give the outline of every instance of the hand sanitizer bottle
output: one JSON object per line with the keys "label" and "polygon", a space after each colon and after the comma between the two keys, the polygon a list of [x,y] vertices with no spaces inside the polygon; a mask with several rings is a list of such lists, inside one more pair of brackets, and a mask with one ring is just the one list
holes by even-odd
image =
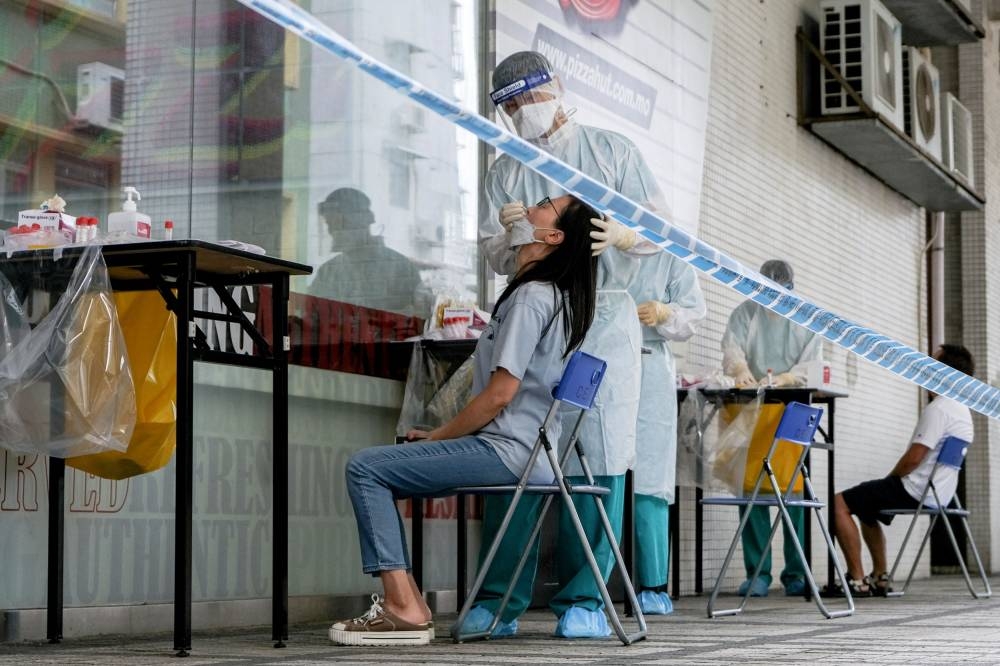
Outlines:
{"label": "hand sanitizer bottle", "polygon": [[137,200],[141,200],[140,194],[134,187],[129,186],[122,188],[126,198],[122,205],[122,211],[109,214],[108,220],[108,234],[123,233],[146,238],[150,238],[151,232],[151,218],[147,215],[137,212],[137,205],[132,198],[133,194]]}

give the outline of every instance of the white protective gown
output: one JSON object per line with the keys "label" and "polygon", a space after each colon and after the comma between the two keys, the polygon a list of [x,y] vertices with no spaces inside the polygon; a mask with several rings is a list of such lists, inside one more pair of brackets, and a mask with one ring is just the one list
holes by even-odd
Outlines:
{"label": "white protective gown", "polygon": [[723,354],[723,368],[727,370],[737,363],[746,362],[755,379],[759,381],[766,378],[768,368],[775,375],[790,371],[798,377],[803,386],[805,382],[804,371],[797,365],[822,358],[822,339],[812,331],[806,329],[748,299],[736,307],[730,315],[721,345]]}
{"label": "white protective gown", "polygon": [[638,304],[651,300],[665,303],[673,310],[666,321],[654,327],[642,325],[643,345],[650,353],[642,355],[642,381],[637,433],[637,459],[635,467],[635,492],[673,502],[676,476],[677,404],[675,360],[667,341],[686,341],[695,333],[697,324],[706,317],[705,301],[694,269],[683,261],[666,253],[660,252],[641,259],[638,278],[628,290]]}
{"label": "white protective gown", "polygon": [[[639,259],[610,248],[599,257],[597,306],[594,320],[581,349],[606,361],[608,369],[595,403],[585,419],[579,433],[594,475],[623,475],[634,464],[636,427],[641,381],[641,336],[635,302],[627,290],[638,275]],[[653,176],[638,150],[630,140],[615,132],[581,125],[569,120],[549,138],[535,143],[548,152],[637,202],[664,210],[663,198]],[[519,200],[529,207],[544,198],[561,196],[566,193],[558,186],[506,155],[500,155],[491,167],[486,177],[485,190],[489,204],[487,213],[480,225],[480,245],[492,268],[499,274],[512,274],[515,256],[498,221],[498,211],[503,204]],[[574,421],[564,422],[564,438],[568,437]],[[568,473],[582,474],[574,459]],[[566,410],[574,419],[579,410]]]}

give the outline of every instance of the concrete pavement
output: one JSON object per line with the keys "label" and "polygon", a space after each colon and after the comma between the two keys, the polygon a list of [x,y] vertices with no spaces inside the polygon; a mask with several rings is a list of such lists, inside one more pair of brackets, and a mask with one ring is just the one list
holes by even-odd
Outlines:
{"label": "concrete pavement", "polygon": [[302,666],[309,664],[709,664],[954,664],[959,663],[1000,664],[1000,596],[985,600],[972,600],[959,577],[944,576],[914,583],[914,588],[903,598],[858,600],[855,616],[826,621],[813,604],[775,594],[765,599],[752,599],[745,615],[711,620],[705,617],[706,597],[683,597],[675,602],[675,614],[649,618],[649,639],[625,648],[616,640],[564,640],[550,637],[556,621],[549,611],[533,611],[522,618],[520,635],[496,641],[456,645],[444,636],[454,615],[436,617],[439,638],[429,646],[380,649],[343,648],[328,643],[325,625],[294,626],[286,648],[274,649],[269,629],[195,634],[191,656],[180,662],[172,655],[170,635],[69,639],[58,645],[39,643],[0,644],[0,664],[228,664]]}

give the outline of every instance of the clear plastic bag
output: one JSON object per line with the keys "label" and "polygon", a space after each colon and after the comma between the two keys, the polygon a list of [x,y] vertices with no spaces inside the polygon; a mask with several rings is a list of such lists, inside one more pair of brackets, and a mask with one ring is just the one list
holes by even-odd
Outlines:
{"label": "clear plastic bag", "polygon": [[759,397],[756,401],[744,406],[738,405],[726,405],[720,411],[723,415],[719,423],[719,436],[711,458],[711,469],[714,480],[722,485],[727,492],[734,495],[742,495],[744,491],[744,479],[746,474],[748,455],[762,400]]}
{"label": "clear plastic bag", "polygon": [[135,392],[124,338],[119,324],[106,267],[99,246],[86,247],[70,273],[70,263],[58,260],[23,275],[25,280],[38,281],[31,288],[63,293],[49,313],[0,360],[0,446],[13,451],[63,457],[113,450],[126,451],[134,427],[136,416]]}
{"label": "clear plastic bag", "polygon": [[444,424],[452,418],[467,404],[471,397],[473,366],[471,353],[475,344],[474,340],[454,341],[421,341],[415,341],[408,372],[402,406],[397,427],[397,436],[404,436],[409,429],[429,430]]}
{"label": "clear plastic bag", "polygon": [[724,394],[714,393],[705,394],[697,390],[690,390],[679,411],[678,440],[677,485],[695,487],[711,491],[742,495],[748,452],[763,400],[763,391],[758,392],[756,398],[745,404],[726,402]]}
{"label": "clear plastic bag", "polygon": [[454,372],[437,391],[427,405],[427,413],[431,419],[441,424],[447,423],[459,413],[471,399],[474,369],[473,357],[469,357]]}
{"label": "clear plastic bag", "polygon": [[0,362],[29,334],[30,328],[27,315],[17,296],[17,292],[9,281],[4,275],[0,274]]}

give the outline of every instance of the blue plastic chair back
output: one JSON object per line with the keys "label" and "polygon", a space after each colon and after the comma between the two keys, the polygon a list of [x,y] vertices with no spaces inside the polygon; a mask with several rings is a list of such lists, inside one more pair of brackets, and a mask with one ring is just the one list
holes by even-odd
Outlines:
{"label": "blue plastic chair back", "polygon": [[804,446],[810,446],[817,429],[823,412],[822,408],[815,407],[792,401],[787,404],[775,433],[775,439],[787,441]]}
{"label": "blue plastic chair back", "polygon": [[596,397],[597,391],[603,379],[607,365],[603,360],[581,351],[577,351],[572,354],[558,385],[553,392],[553,396],[560,401],[585,409],[591,408]]}
{"label": "blue plastic chair back", "polygon": [[941,448],[938,454],[937,461],[938,463],[958,469],[962,467],[969,443],[957,437],[951,436],[944,439],[941,444]]}

